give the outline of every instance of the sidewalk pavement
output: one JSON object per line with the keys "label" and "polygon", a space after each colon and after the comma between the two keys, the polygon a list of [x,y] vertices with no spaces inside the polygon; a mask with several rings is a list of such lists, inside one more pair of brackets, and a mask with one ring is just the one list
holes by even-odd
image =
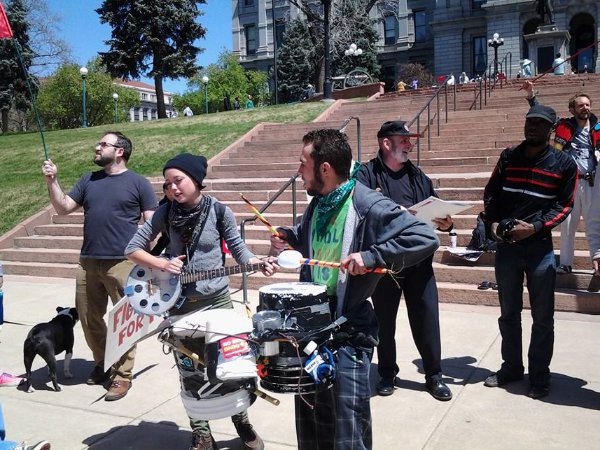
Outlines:
{"label": "sidewalk pavement", "polygon": [[[598,423],[600,404],[600,317],[571,313],[556,313],[556,341],[552,368],[553,382],[551,394],[541,401],[527,398],[527,381],[515,383],[503,388],[486,388],[482,383],[490,370],[495,371],[500,365],[500,341],[497,323],[499,308],[441,304],[441,320],[444,376],[455,397],[446,403],[435,401],[423,388],[420,359],[410,334],[405,308],[401,307],[398,319],[397,343],[401,382],[392,397],[373,396],[372,403],[374,449],[537,449],[598,448],[600,437]],[[33,442],[48,439],[55,450],[175,450],[189,448],[190,430],[179,396],[178,376],[171,355],[165,355],[155,338],[149,338],[138,346],[133,387],[126,397],[116,402],[104,402],[102,386],[86,386],[85,380],[94,365],[78,324],[72,368],[74,379],[65,380],[62,374],[63,355],[59,355],[59,383],[64,387],[62,392],[51,391],[44,362],[38,356],[34,362],[33,382],[36,392],[30,394],[13,387],[0,387],[0,394],[9,440]],[[5,326],[0,333],[0,370],[19,375],[24,373],[22,349],[24,339],[32,325],[50,320],[55,314],[55,306],[72,306],[74,302],[74,280],[37,278],[7,275],[4,279]],[[271,394],[282,400],[279,407],[258,399],[249,411],[250,419],[270,450],[296,449],[292,395]],[[221,449],[242,449],[241,443],[230,420],[211,421],[214,436]],[[528,311],[524,312],[525,344],[529,341],[530,315]],[[377,383],[376,368],[373,364],[372,387]],[[252,293],[254,306],[258,294]]]}

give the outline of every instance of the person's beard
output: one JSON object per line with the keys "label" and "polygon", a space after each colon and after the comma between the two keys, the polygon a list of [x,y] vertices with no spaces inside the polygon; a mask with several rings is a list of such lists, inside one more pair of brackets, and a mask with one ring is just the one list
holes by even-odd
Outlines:
{"label": "person's beard", "polygon": [[110,164],[114,162],[114,158],[107,156],[100,155],[100,157],[98,158],[94,158],[94,163],[99,166],[101,167],[105,167]]}
{"label": "person's beard", "polygon": [[403,152],[405,151],[399,147],[401,146],[395,146],[395,144],[392,148],[391,154],[393,159],[399,164],[405,164],[408,160],[409,159],[408,155]]}
{"label": "person's beard", "polygon": [[581,112],[575,117],[579,120],[588,120],[590,116],[590,113],[587,111],[583,111],[585,112]]}
{"label": "person's beard", "polygon": [[313,182],[313,186],[312,187],[307,189],[307,194],[311,196],[321,195],[320,194],[320,193],[324,185],[324,184],[320,171],[317,169],[315,169]]}

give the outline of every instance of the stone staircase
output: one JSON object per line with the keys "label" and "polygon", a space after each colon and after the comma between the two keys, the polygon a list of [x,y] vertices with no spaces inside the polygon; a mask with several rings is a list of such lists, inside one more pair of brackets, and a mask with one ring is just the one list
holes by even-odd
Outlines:
{"label": "stone staircase", "polygon": [[[393,119],[410,119],[427,101],[431,92],[408,91],[404,94],[387,94],[374,101],[338,102],[331,107],[324,122],[281,124],[263,124],[242,144],[210,160],[206,192],[231,206],[239,221],[252,215],[238,194],[243,193],[259,208],[273,197],[284,183],[296,173],[303,135],[310,129],[340,126],[349,116],[359,116],[361,124],[362,161],[366,161],[374,156],[377,150],[376,133],[383,121]],[[473,101],[473,86],[460,86],[456,92],[457,111],[448,111],[448,124],[441,121],[439,137],[435,132],[435,103],[432,108],[431,149],[427,150],[426,139],[421,139],[420,154],[421,167],[432,179],[441,199],[467,201],[473,205],[470,209],[454,217],[459,246],[467,245],[477,216],[482,209],[483,189],[503,147],[522,141],[525,111],[529,108],[516,80],[494,90],[484,110],[468,110]],[[14,247],[0,250],[6,273],[45,276],[73,277],[82,240],[82,213],[68,216],[53,215],[50,222],[33,227],[28,236],[14,238]],[[449,254],[446,249],[449,239],[446,233],[438,233],[442,244],[433,259],[441,300],[447,302],[492,305],[498,305],[497,292],[492,290],[478,290],[477,285],[484,280],[494,280],[494,254],[485,254],[475,263],[468,263]],[[556,308],[560,310],[600,313],[600,295],[585,291],[591,279],[591,265],[584,233],[584,226],[582,221],[577,235],[574,273],[557,277]],[[545,77],[536,84],[541,101],[555,107],[560,116],[568,116],[567,101],[574,91],[585,91],[593,98],[600,98],[599,76],[588,74],[569,77]],[[264,214],[275,226],[292,224],[292,191],[289,187]],[[259,222],[251,222],[245,229],[246,242],[257,255],[267,254],[269,246],[269,231]],[[295,271],[282,271],[270,279],[254,273],[248,279],[249,288],[257,288],[270,283],[298,280]],[[346,130],[356,158],[358,147],[356,121],[351,121]],[[300,180],[297,184],[297,213],[301,214],[308,203]],[[242,277],[232,276],[232,288],[240,287]],[[552,232],[557,255],[560,231]],[[153,182],[158,193],[163,180],[156,178]],[[452,108],[455,93],[450,91],[448,105]],[[416,148],[411,159],[417,160]]]}

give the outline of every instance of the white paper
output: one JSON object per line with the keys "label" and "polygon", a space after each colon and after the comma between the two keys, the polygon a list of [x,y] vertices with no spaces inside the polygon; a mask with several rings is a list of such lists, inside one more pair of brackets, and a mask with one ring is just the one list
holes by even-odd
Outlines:
{"label": "white paper", "polygon": [[437,226],[432,219],[437,218],[444,218],[448,215],[452,216],[459,213],[467,210],[472,207],[471,203],[455,201],[445,201],[435,197],[431,196],[429,198],[410,207],[409,210],[415,212],[416,217],[432,226],[435,230]]}

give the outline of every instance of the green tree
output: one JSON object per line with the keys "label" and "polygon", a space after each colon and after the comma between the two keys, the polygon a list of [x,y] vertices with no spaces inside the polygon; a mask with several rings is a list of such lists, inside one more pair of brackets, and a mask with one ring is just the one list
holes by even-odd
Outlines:
{"label": "green tree", "polygon": [[[68,128],[76,128],[81,126],[82,102],[82,82],[78,65],[70,64],[60,68],[41,85],[38,97],[38,107],[46,127],[63,129]],[[91,62],[88,67],[89,71],[86,80],[86,112],[88,125],[92,126],[111,123],[114,121],[114,101],[111,94],[116,93],[120,96],[118,100],[119,121],[127,120],[129,108],[139,103],[138,93],[134,90],[113,84],[112,76],[101,70],[94,70],[95,63]]]}
{"label": "green tree", "polygon": [[[376,48],[377,34],[369,17],[370,10],[377,4],[387,2],[383,0],[321,0],[317,2],[313,0],[289,0],[289,2],[300,9],[305,14],[311,45],[316,55],[312,78],[319,88],[323,86],[324,76],[324,4],[331,3],[330,26],[330,48],[333,60],[338,55],[337,59],[338,63],[344,54],[344,50],[352,43],[356,43],[363,51],[363,58],[357,62],[373,76],[378,76],[379,68],[376,64]],[[343,73],[332,66],[332,73]],[[348,65],[352,62],[348,61]]]}
{"label": "green tree", "polygon": [[[24,66],[28,70],[32,62],[33,54],[29,42],[29,25],[27,21],[27,10],[22,0],[12,0],[7,6],[6,12],[13,31],[13,39],[0,39],[0,106],[2,125],[2,132],[6,133],[9,129],[9,111],[13,108],[20,112],[26,112],[32,107],[28,92],[25,75],[19,63],[15,43],[19,46]],[[31,76],[31,83],[34,90],[37,86],[37,80]]]}
{"label": "green tree", "polygon": [[418,63],[410,63],[406,64],[400,64],[398,74],[398,79],[404,81],[410,85],[415,78],[418,82],[418,86],[423,87],[431,86],[433,83],[433,77],[426,67]]}
{"label": "green tree", "polygon": [[[341,4],[336,10],[332,22],[332,27],[338,34],[332,45],[333,75],[338,76],[347,74],[358,66],[363,69],[376,79],[379,75],[380,67],[377,61],[377,48],[378,34],[375,29],[373,20],[364,11],[365,5],[360,2],[349,2]],[[353,42],[362,50],[362,54],[358,56],[347,56],[345,52]]]}
{"label": "green tree", "polygon": [[208,88],[209,111],[224,111],[223,99],[227,94],[232,102],[238,96],[243,104],[247,94],[251,94],[254,98],[256,103],[263,103],[267,101],[269,96],[267,80],[268,76],[265,71],[247,70],[242,67],[234,53],[224,50],[219,56],[217,63],[209,65],[205,72],[191,78],[188,84],[190,90],[174,99],[174,106],[179,110],[187,105],[195,112],[205,111],[205,98],[203,76],[207,75],[209,79]]}
{"label": "green tree", "polygon": [[104,0],[101,7],[96,10],[100,17],[102,23],[108,23],[113,29],[111,37],[106,43],[110,47],[108,51],[99,54],[113,76],[127,78],[137,78],[147,76],[154,78],[158,113],[158,118],[166,118],[166,110],[164,101],[163,78],[191,77],[197,73],[196,56],[203,50],[193,44],[198,39],[204,37],[206,30],[195,20],[204,13],[198,8],[198,4],[204,4],[206,0]]}
{"label": "green tree", "polygon": [[314,46],[312,44],[307,23],[299,18],[290,23],[290,25],[284,36],[282,44],[278,51],[277,68],[278,66],[278,80],[279,96],[283,102],[295,101],[301,98],[302,92],[308,84],[317,85],[319,78],[315,70],[317,63],[318,56]]}

